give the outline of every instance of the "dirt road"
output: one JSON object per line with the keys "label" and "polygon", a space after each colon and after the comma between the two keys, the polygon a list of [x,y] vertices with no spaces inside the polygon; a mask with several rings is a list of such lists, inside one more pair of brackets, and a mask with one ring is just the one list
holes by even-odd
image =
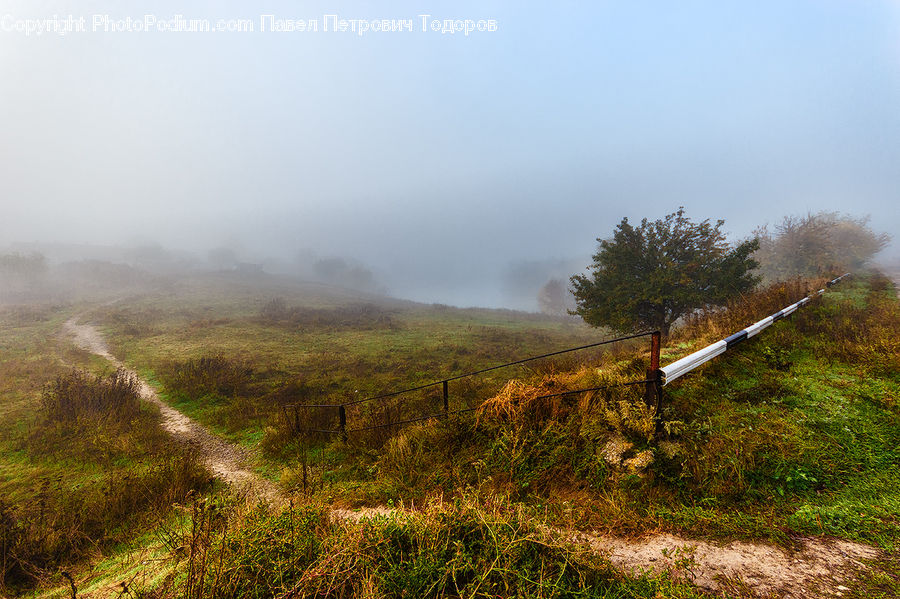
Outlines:
{"label": "dirt road", "polygon": [[150,385],[111,354],[102,336],[96,328],[88,324],[79,324],[77,315],[64,323],[64,331],[71,336],[78,347],[104,358],[117,368],[122,368],[129,372],[139,383],[142,398],[158,407],[162,417],[162,427],[176,439],[195,448],[201,461],[209,471],[226,482],[238,491],[252,497],[258,497],[270,503],[278,502],[282,496],[274,484],[247,469],[245,465],[248,455],[245,451],[221,439],[208,431],[198,423],[162,401]]}

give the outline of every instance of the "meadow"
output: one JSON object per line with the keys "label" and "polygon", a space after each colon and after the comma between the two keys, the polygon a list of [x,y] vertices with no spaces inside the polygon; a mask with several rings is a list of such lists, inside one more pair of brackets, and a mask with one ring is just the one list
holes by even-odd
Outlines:
{"label": "meadow", "polygon": [[[119,556],[152,545],[165,560],[164,572],[128,588],[145,596],[403,596],[513,596],[706,597],[692,582],[690,559],[668,574],[626,574],[553,529],[629,536],[665,532],[697,538],[765,542],[791,550],[808,538],[848,539],[878,547],[882,556],[857,573],[843,596],[892,597],[900,590],[897,556],[900,533],[900,304],[890,281],[874,273],[853,279],[745,345],[666,388],[658,422],[635,387],[541,398],[549,392],[588,388],[643,377],[648,358],[644,341],[495,371],[451,392],[451,400],[473,412],[396,427],[381,435],[297,436],[290,429],[281,408],[292,403],[340,403],[550,351],[595,342],[610,335],[573,321],[505,311],[462,309],[359,296],[332,289],[211,278],[110,303],[3,309],[3,443],[0,497],[4,523],[5,587],[18,592],[64,584],[60,572],[68,568],[82,588],[105,588],[125,575]],[[61,322],[77,312],[100,326],[116,356],[153,383],[167,401],[220,435],[252,451],[255,471],[279,484],[291,501],[279,508],[259,506],[211,481],[182,448],[166,441],[153,410],[135,401],[106,364],[72,347],[59,333]],[[819,281],[796,281],[763,288],[724,309],[695,314],[665,342],[664,364],[740,328],[816,289]],[[330,512],[370,507],[400,510],[404,517],[333,519]],[[76,406],[78,397],[102,396],[118,408],[55,408],[63,396]],[[426,390],[401,406],[422,410],[440,400]],[[752,589],[734,583],[718,596],[752,597]],[[377,406],[355,416],[379,421],[385,408]]]}

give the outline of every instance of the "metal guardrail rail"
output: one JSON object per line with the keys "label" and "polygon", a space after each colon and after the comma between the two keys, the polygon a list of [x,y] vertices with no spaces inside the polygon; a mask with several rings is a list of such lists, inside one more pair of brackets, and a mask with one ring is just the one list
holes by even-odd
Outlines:
{"label": "metal guardrail rail", "polygon": [[721,340],[680,359],[664,367],[660,368],[659,373],[663,387],[668,384],[716,357],[738,344],[756,335],[779,320],[783,319],[810,302],[816,297],[823,295],[827,289],[835,285],[845,278],[849,277],[851,273],[846,273],[827,282],[826,287],[817,291],[814,295],[808,296],[757,322]]}

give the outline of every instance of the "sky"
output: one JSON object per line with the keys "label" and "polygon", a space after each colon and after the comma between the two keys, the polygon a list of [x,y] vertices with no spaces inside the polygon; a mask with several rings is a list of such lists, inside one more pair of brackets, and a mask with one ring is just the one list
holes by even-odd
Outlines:
{"label": "sky", "polygon": [[[723,219],[733,240],[789,214],[833,210],[872,217],[873,228],[897,235],[900,224],[900,8],[896,1],[829,0],[523,2],[45,2],[0,0],[0,247],[24,241],[133,245],[156,243],[201,254],[218,245],[238,246],[248,260],[285,259],[304,251],[345,257],[368,265],[395,296],[465,305],[504,306],[501,280],[515,263],[583,260],[586,267],[598,237],[608,237],[622,217],[657,219],[683,205],[692,219]],[[248,20],[253,32],[104,31],[104,19],[144,21],[146,15],[164,23],[182,19]],[[409,19],[413,31],[336,31],[328,15],[348,20]],[[87,21],[85,31],[25,35],[29,22],[70,16]],[[263,16],[316,22],[317,31],[262,32]],[[444,19],[496,23],[495,31],[441,32]]]}

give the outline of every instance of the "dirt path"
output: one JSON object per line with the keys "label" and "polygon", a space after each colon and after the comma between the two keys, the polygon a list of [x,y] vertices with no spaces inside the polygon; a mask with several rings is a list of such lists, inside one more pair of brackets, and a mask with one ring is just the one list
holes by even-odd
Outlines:
{"label": "dirt path", "polygon": [[64,323],[64,331],[71,336],[78,347],[104,358],[117,368],[123,368],[136,378],[139,383],[142,398],[158,407],[162,414],[162,427],[176,439],[195,448],[202,462],[209,471],[226,482],[238,491],[252,497],[258,497],[270,503],[280,502],[281,494],[274,484],[249,470],[244,465],[248,457],[245,451],[219,438],[208,431],[198,423],[162,401],[150,385],[111,354],[102,336],[96,328],[88,324],[78,324],[79,317],[75,316]]}
{"label": "dirt path", "polygon": [[[878,558],[882,551],[867,545],[843,540],[812,538],[805,539],[797,551],[789,552],[773,545],[737,541],[721,544],[689,539],[666,533],[651,535],[636,540],[551,529],[551,533],[566,538],[575,544],[586,545],[626,573],[640,574],[645,571],[670,572],[717,596],[724,592],[733,596],[788,599],[804,599],[839,598],[849,589],[846,585],[855,577],[857,572],[868,567],[864,561]],[[403,517],[403,512],[389,508],[379,507],[354,510],[331,510],[336,518],[355,521],[388,516]]]}
{"label": "dirt path", "polygon": [[742,597],[748,589],[760,597],[777,597],[787,599],[812,599],[824,597],[839,597],[848,589],[845,585],[859,570],[867,567],[862,560],[879,557],[880,551],[867,545],[841,540],[806,539],[798,551],[789,552],[772,545],[742,542],[732,542],[721,545],[664,534],[633,540],[574,534],[573,540],[585,542],[597,551],[607,556],[614,565],[627,571],[633,570],[676,571],[701,588],[713,592],[729,591]]}

